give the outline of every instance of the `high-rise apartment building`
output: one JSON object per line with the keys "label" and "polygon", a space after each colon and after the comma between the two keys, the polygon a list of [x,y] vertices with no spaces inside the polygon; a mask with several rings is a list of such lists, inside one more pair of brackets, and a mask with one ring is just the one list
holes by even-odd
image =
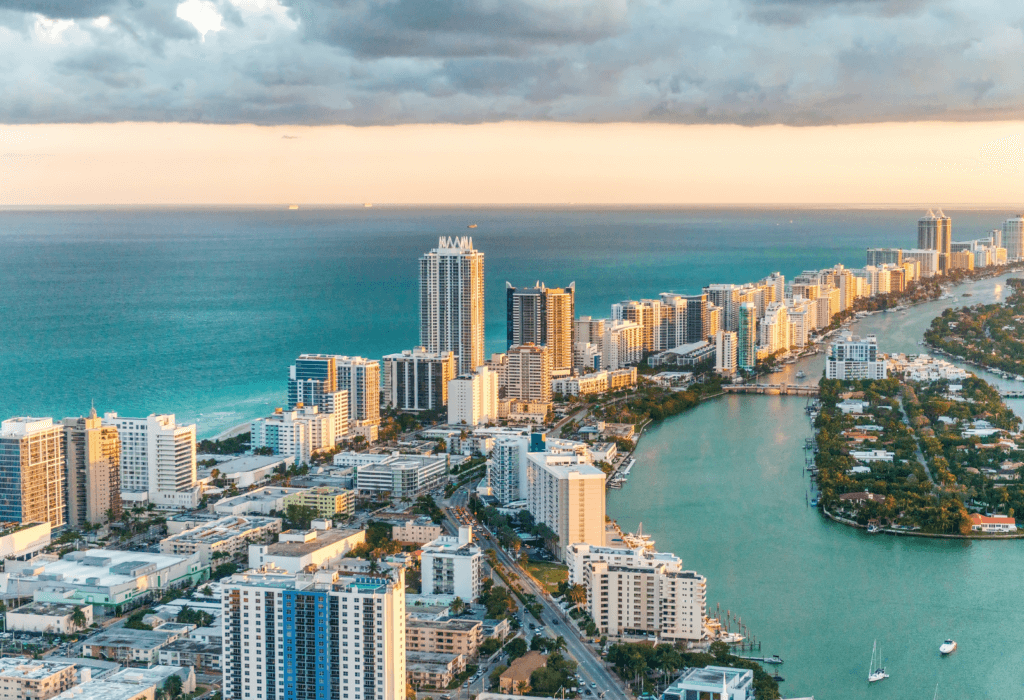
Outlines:
{"label": "high-rise apartment building", "polygon": [[936,212],[929,210],[927,214],[918,221],[918,249],[933,250],[938,251],[939,261],[939,272],[943,273],[947,270],[948,262],[948,257],[951,251],[952,228],[951,219],[940,210]]}
{"label": "high-rise apartment building", "polygon": [[330,569],[294,575],[254,573],[237,574],[222,582],[223,659],[223,695],[226,700],[404,700],[406,696],[405,639],[405,568],[388,567],[380,575],[348,577]]}
{"label": "high-rise apartment building", "polygon": [[637,301],[629,300],[611,305],[611,315],[613,321],[627,321],[637,324],[641,330],[641,339],[643,350],[650,352],[666,349],[663,345],[665,339],[662,329],[662,304],[660,300],[645,300]]}
{"label": "high-rise apartment building", "polygon": [[[333,448],[336,443],[334,431],[336,414],[328,413],[321,413],[318,406],[312,405],[286,411],[279,409],[269,417],[252,421],[250,442],[253,449],[268,448],[276,455],[291,456],[297,464],[308,463],[315,452]],[[336,392],[344,396],[347,392]]]}
{"label": "high-rise apartment building", "polygon": [[65,465],[63,428],[53,424],[52,418],[14,417],[0,423],[0,522],[36,523],[49,522],[52,529],[65,526]]}
{"label": "high-rise apartment building", "polygon": [[529,343],[548,348],[551,353],[553,370],[571,369],[573,365],[573,354],[575,330],[575,281],[564,288],[549,288],[539,282],[532,288],[516,288],[506,281],[507,333],[507,347]]}
{"label": "high-rise apartment building", "polygon": [[510,347],[507,352],[508,364],[506,382],[506,393],[508,398],[535,403],[551,403],[552,399],[551,383],[552,367],[552,360],[549,348],[527,343]]}
{"label": "high-rise apartment building", "polygon": [[575,331],[574,366],[579,369],[600,369],[603,364],[603,342],[607,319],[594,319],[589,316],[582,316],[574,322]]}
{"label": "high-rise apartment building", "polygon": [[120,479],[120,439],[116,427],[104,425],[93,407],[88,417],[65,418],[63,422],[66,468],[67,520],[69,525],[77,528],[87,524],[103,524],[120,518],[122,510]]}
{"label": "high-rise apartment building", "polygon": [[728,374],[735,372],[737,368],[737,333],[730,331],[723,331],[719,330],[716,339],[716,364],[715,368],[717,372]]}
{"label": "high-rise apartment building", "polygon": [[544,451],[544,442],[539,435],[535,441],[529,435],[504,435],[496,438],[487,465],[488,483],[495,498],[503,505],[523,498],[525,493],[526,456],[531,451]]}
{"label": "high-rise apartment building", "polygon": [[149,501],[161,509],[196,508],[202,491],[196,480],[196,425],[178,425],[173,414],[152,414],[144,418],[122,417],[113,412],[106,412],[102,423],[116,428],[121,441],[121,487],[123,491],[147,492]]}
{"label": "high-rise apartment building", "polygon": [[894,248],[868,248],[866,258],[866,265],[871,266],[894,265],[898,266],[903,264],[903,250]]}
{"label": "high-rise apartment building", "polygon": [[434,410],[448,405],[448,384],[457,374],[457,361],[453,351],[432,352],[423,347],[418,347],[413,349],[383,357],[385,372],[385,400],[388,406],[407,411]]}
{"label": "high-rise apartment building", "polygon": [[861,379],[885,379],[887,375],[887,361],[878,353],[877,340],[872,334],[861,339],[847,333],[829,346],[826,353],[825,378],[842,380]]}
{"label": "high-rise apartment building", "polygon": [[704,288],[703,292],[708,302],[722,309],[721,329],[733,331],[738,329],[740,286],[733,284],[713,284]]}
{"label": "high-rise apartment building", "polygon": [[458,536],[443,536],[421,547],[421,573],[422,593],[426,595],[452,595],[457,596],[467,603],[475,601],[479,598],[483,581],[483,550],[473,542],[472,526],[460,526]]}
{"label": "high-rise apartment building", "polygon": [[1002,230],[1001,241],[995,244],[997,248],[1001,247],[1006,249],[1006,257],[1008,261],[1018,261],[1024,259],[1024,214],[1018,214],[1017,216],[1006,220],[1003,225]]}
{"label": "high-rise apartment building", "polygon": [[789,351],[790,331],[788,314],[784,304],[776,302],[769,306],[765,316],[761,321],[758,329],[759,343],[769,354],[774,354]]}
{"label": "high-rise apartment building", "polygon": [[474,249],[471,237],[440,237],[436,248],[425,254],[420,260],[420,344],[432,353],[451,352],[457,357],[457,374],[466,374],[484,364],[484,254]]}
{"label": "high-rise apartment building", "polygon": [[643,359],[643,329],[639,324],[628,321],[611,321],[604,326],[604,337],[601,344],[602,352],[602,369],[617,369],[630,365],[638,364]]}
{"label": "high-rise apartment building", "polygon": [[[380,365],[378,361],[359,357],[323,354],[303,354],[298,357],[290,369],[288,388],[288,408],[293,409],[299,406],[317,405],[322,413],[337,413],[335,431],[336,440],[342,440],[352,431],[362,434],[380,424]],[[344,392],[344,397],[337,396],[337,392]]]}
{"label": "high-rise apartment building", "polygon": [[937,251],[928,249],[911,249],[903,251],[904,261],[916,261],[920,266],[920,278],[928,278],[940,273],[940,266],[939,254]]}
{"label": "high-rise apartment building", "polygon": [[471,374],[458,376],[450,381],[448,387],[448,424],[453,425],[464,425],[475,426],[480,424],[498,421],[499,380],[498,373],[485,366]]}
{"label": "high-rise apartment building", "polygon": [[785,277],[779,272],[774,272],[760,282],[760,286],[765,287],[769,287],[773,290],[770,296],[765,294],[765,307],[772,302],[782,302],[785,295]]}
{"label": "high-rise apartment building", "polygon": [[532,452],[527,454],[527,469],[525,495],[528,502],[527,507],[537,522],[546,524],[558,537],[557,558],[563,560],[566,546],[577,543],[604,545],[605,509],[605,474],[588,462],[589,458],[572,453]]}
{"label": "high-rise apartment building", "polygon": [[739,310],[739,318],[737,336],[737,368],[751,371],[757,364],[757,343],[758,339],[757,316],[757,309],[753,304],[748,303],[741,306]]}

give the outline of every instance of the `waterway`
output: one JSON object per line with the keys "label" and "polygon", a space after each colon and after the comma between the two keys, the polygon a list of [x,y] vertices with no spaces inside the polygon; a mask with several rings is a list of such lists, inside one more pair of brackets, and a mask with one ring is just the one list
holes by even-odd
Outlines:
{"label": "waterway", "polygon": [[[938,684],[938,698],[1024,698],[1024,648],[1017,635],[1021,619],[1018,603],[1024,593],[1024,543],[936,540],[875,535],[824,520],[806,501],[809,483],[803,471],[805,439],[813,435],[803,398],[749,395],[717,398],[648,431],[636,451],[637,462],[624,489],[608,493],[608,513],[626,529],[642,528],[653,535],[659,550],[676,552],[687,566],[708,577],[708,609],[732,610],[763,644],[762,653],[782,655],[783,697],[931,699]],[[917,353],[925,349],[917,344],[932,318],[947,306],[1000,300],[1007,292],[1004,277],[962,286],[951,293],[971,292],[972,297],[932,302],[901,312],[879,314],[859,320],[852,328],[856,334],[876,333],[882,351]],[[823,368],[823,355],[816,355],[771,377],[772,381],[815,383]],[[873,640],[881,642],[890,679],[869,685],[866,679]],[[958,640],[959,651],[942,659],[937,648],[947,636]],[[979,373],[992,382],[1018,389],[1022,384]],[[808,378],[794,378],[801,369]],[[1012,401],[1018,411],[1024,402]]]}

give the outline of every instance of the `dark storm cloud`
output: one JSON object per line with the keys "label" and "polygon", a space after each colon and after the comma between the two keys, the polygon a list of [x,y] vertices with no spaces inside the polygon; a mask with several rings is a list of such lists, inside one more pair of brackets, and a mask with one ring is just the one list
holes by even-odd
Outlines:
{"label": "dark storm cloud", "polygon": [[475,123],[505,119],[598,122],[737,123],[802,125],[930,119],[961,120],[1019,118],[1024,100],[1024,3],[1013,0],[424,0],[0,0],[0,122],[63,122],[132,120],[324,124]]}

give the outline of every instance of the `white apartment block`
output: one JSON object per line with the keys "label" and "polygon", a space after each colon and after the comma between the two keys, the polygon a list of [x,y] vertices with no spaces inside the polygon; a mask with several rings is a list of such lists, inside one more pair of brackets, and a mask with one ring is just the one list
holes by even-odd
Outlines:
{"label": "white apartment block", "polygon": [[643,331],[641,325],[628,321],[611,321],[606,324],[602,344],[602,368],[615,370],[630,365],[637,365],[642,359],[644,350],[643,343]]}
{"label": "white apartment block", "polygon": [[487,465],[488,483],[495,498],[502,504],[522,499],[521,488],[526,470],[526,456],[530,449],[531,440],[529,436],[505,436],[496,438]]}
{"label": "white apartment block", "polygon": [[663,314],[664,308],[661,300],[644,299],[639,301],[628,300],[611,306],[611,316],[614,321],[629,321],[641,326],[641,340],[644,351],[655,351],[667,349],[664,344],[667,339],[663,329],[663,321],[667,320],[668,314]]}
{"label": "white apartment block", "polygon": [[12,700],[47,700],[69,689],[76,684],[75,663],[50,660],[35,660],[18,656],[12,657],[0,658],[0,697]]}
{"label": "white apartment block", "polygon": [[715,368],[717,372],[729,374],[735,372],[737,368],[737,332],[719,330],[716,339],[716,363]]}
{"label": "white apartment block", "polygon": [[456,374],[466,374],[484,364],[484,254],[474,249],[471,237],[440,237],[436,248],[420,257],[420,345],[433,353],[452,352],[459,362]]}
{"label": "white apartment block", "polygon": [[443,536],[421,547],[421,560],[422,594],[427,595],[454,595],[466,602],[476,601],[480,594],[483,579],[482,572],[484,556],[480,547],[473,543],[472,526],[459,527],[459,536]]}
{"label": "white apartment block", "polygon": [[528,509],[538,522],[546,524],[558,537],[557,558],[563,559],[566,546],[573,543],[604,544],[605,511],[605,474],[590,463],[590,455],[583,456],[573,453],[531,452],[527,454],[526,490],[520,485],[521,496],[526,496]]}
{"label": "white apartment block", "polygon": [[803,348],[808,344],[810,335],[816,327],[816,308],[812,303],[802,299],[791,299],[786,301],[786,311],[789,324],[789,348]]}
{"label": "white apartment block", "polygon": [[308,463],[312,454],[320,450],[333,448],[335,444],[335,414],[320,413],[319,406],[307,406],[289,411],[277,409],[272,416],[251,422],[251,447],[255,449],[269,447],[275,455],[281,455],[293,458],[296,463]]}
{"label": "white apartment block", "polygon": [[380,375],[381,369],[379,361],[355,356],[335,356],[337,372],[337,381],[338,389],[348,391],[349,422],[354,423],[378,425],[380,421]]}
{"label": "white apartment block", "polygon": [[405,637],[405,569],[391,566],[378,576],[347,577],[329,569],[294,575],[244,573],[236,575],[222,582],[223,660],[223,696],[228,700],[404,700],[406,696]]}
{"label": "white apartment block", "polygon": [[484,366],[471,374],[458,376],[450,381],[448,387],[448,424],[453,425],[465,425],[474,426],[484,423],[498,422],[498,404],[499,382],[498,373]]}
{"label": "white apartment block", "polygon": [[1001,241],[1001,247],[1005,249],[1006,261],[1018,261],[1024,259],[1024,214],[1019,214],[1015,217],[1005,220],[1002,228]]}
{"label": "white apartment block", "polygon": [[173,535],[160,541],[160,553],[185,557],[198,554],[203,565],[209,566],[218,552],[233,555],[248,551],[249,544],[253,542],[265,542],[281,531],[282,519],[262,516],[237,516],[231,515]]}
{"label": "white apartment block", "polygon": [[505,387],[507,398],[534,403],[550,403],[552,399],[551,379],[552,367],[552,357],[548,348],[529,343],[510,347],[507,352],[508,363]]}
{"label": "white apartment block", "polygon": [[876,337],[872,335],[861,339],[847,334],[829,346],[826,355],[825,378],[842,380],[863,379],[885,379],[887,375],[887,361],[878,351]]}
{"label": "white apartment block", "polygon": [[148,500],[161,509],[189,509],[197,507],[201,496],[201,487],[196,484],[196,425],[177,425],[173,414],[152,414],[144,418],[126,418],[112,412],[104,413],[103,424],[117,428],[121,443],[121,489],[126,492],[148,492]]}
{"label": "white apartment block", "polygon": [[628,367],[619,370],[603,371],[574,376],[557,378],[551,381],[552,392],[575,396],[599,394],[635,386],[637,382],[637,367]]}
{"label": "white apartment block", "polygon": [[790,334],[788,314],[785,305],[780,302],[773,302],[769,307],[758,328],[759,336],[759,345],[770,354],[789,351]]}
{"label": "white apartment block", "polygon": [[432,455],[406,455],[395,453],[377,461],[369,462],[353,467],[353,488],[362,496],[379,497],[387,493],[393,499],[415,498],[444,484],[447,478],[450,457],[446,454]]}
{"label": "white apartment block", "polygon": [[601,633],[612,637],[655,634],[663,641],[701,641],[704,637],[703,621],[706,613],[706,578],[695,572],[683,570],[681,560],[673,554],[653,552],[653,542],[626,536],[627,546],[619,547],[594,546],[578,543],[567,548],[566,560],[569,565],[570,583],[579,583],[587,589],[587,607]]}
{"label": "white apartment block", "polygon": [[935,250],[913,249],[903,250],[904,260],[917,262],[920,266],[920,278],[928,278],[940,273],[939,266],[939,252]]}

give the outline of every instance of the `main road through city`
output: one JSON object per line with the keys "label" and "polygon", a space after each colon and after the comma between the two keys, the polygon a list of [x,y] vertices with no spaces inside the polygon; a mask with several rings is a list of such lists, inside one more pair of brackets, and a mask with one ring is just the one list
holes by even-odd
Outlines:
{"label": "main road through city", "polygon": [[[500,562],[512,576],[517,576],[522,591],[527,594],[533,594],[543,611],[538,621],[541,631],[552,637],[562,636],[566,643],[568,653],[578,665],[578,673],[582,675],[587,688],[592,688],[595,694],[608,700],[628,700],[629,696],[624,691],[622,686],[612,675],[592,647],[578,637],[574,629],[548,595],[536,581],[522,570],[517,562],[502,549],[485,526],[478,524],[473,533],[484,548],[493,548]],[[465,508],[468,504],[470,493],[463,487],[452,496],[445,511],[450,526],[456,531],[460,522],[450,508]],[[524,630],[529,628],[524,624]]]}

